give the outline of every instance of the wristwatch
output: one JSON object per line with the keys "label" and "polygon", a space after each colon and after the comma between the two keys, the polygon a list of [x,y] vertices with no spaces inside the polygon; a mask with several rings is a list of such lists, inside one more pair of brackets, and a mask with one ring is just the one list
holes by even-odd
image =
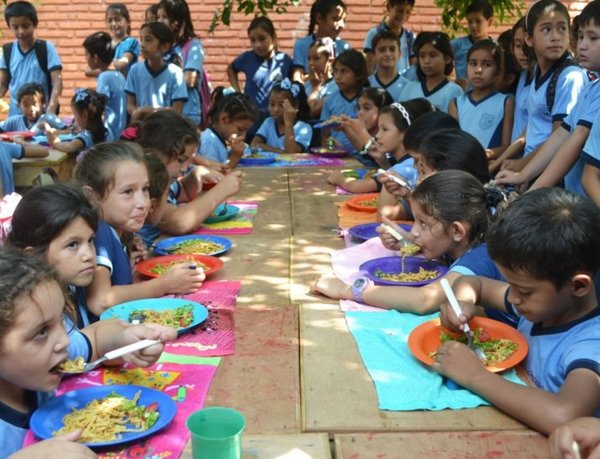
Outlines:
{"label": "wristwatch", "polygon": [[366,277],[358,277],[353,283],[351,289],[354,300],[361,303],[364,301],[362,296],[365,289],[374,284],[371,280]]}

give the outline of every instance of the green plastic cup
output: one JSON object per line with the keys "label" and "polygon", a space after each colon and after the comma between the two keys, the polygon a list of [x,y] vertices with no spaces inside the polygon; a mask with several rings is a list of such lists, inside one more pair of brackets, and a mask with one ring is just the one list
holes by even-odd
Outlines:
{"label": "green plastic cup", "polygon": [[188,418],[186,424],[192,438],[192,459],[240,459],[242,450],[242,433],[246,424],[244,416],[239,412],[233,409],[224,407],[209,407],[192,413]]}

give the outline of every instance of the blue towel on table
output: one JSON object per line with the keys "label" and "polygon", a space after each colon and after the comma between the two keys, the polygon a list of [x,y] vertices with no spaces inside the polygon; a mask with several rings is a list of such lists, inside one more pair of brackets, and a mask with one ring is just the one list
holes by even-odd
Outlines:
{"label": "blue towel on table", "polygon": [[[407,344],[409,334],[418,325],[438,317],[439,313],[422,316],[392,310],[384,312],[346,312],[346,321],[355,340],[364,363],[375,384],[380,409],[402,411],[456,409],[471,408],[481,405],[490,405],[487,401],[465,389],[452,390],[444,386],[442,376],[424,365],[413,356]],[[504,373],[504,377],[513,382],[524,384],[512,370]]]}

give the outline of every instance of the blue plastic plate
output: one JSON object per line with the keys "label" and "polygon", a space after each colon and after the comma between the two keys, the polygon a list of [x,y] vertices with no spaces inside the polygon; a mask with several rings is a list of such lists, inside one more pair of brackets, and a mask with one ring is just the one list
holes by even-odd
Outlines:
{"label": "blue plastic plate", "polygon": [[132,301],[116,305],[106,310],[100,315],[100,319],[103,320],[117,318],[129,323],[129,317],[131,313],[136,310],[152,310],[161,311],[173,309],[189,304],[193,304],[193,319],[191,324],[186,327],[179,328],[177,333],[181,334],[190,330],[206,320],[208,315],[208,311],[206,307],[199,303],[182,298],[154,298],[152,299],[145,299]]}
{"label": "blue plastic plate", "polygon": [[[348,231],[352,238],[363,241],[379,236],[379,233],[377,233],[376,228],[382,224],[380,223],[365,223],[367,224],[362,224],[351,227]],[[399,226],[405,230],[410,232],[412,226],[407,224],[400,224]]]}
{"label": "blue plastic plate", "polygon": [[[47,141],[47,137],[44,135],[37,135],[32,138],[33,143],[37,143],[43,145],[49,145]],[[59,137],[60,141],[69,141],[73,140],[75,136],[72,134],[59,134]]]}
{"label": "blue plastic plate", "polygon": [[238,164],[245,165],[262,165],[269,164],[274,162],[279,158],[279,154],[271,152],[261,151],[257,153],[261,156],[257,158],[248,157],[247,155],[241,157]]}
{"label": "blue plastic plate", "polygon": [[[214,223],[228,220],[234,218],[240,211],[239,207],[233,205],[227,204],[221,204],[214,210],[213,214],[204,220],[204,223]],[[225,207],[226,211],[222,214],[220,214]]]}
{"label": "blue plastic plate", "polygon": [[54,432],[63,427],[63,417],[68,414],[74,409],[81,409],[92,400],[104,398],[113,392],[126,397],[132,399],[139,390],[141,392],[138,404],[148,406],[154,403],[158,405],[159,418],[155,424],[147,430],[139,432],[126,432],[121,434],[121,438],[109,442],[93,443],[84,444],[90,447],[105,447],[133,441],[153,434],[165,427],[172,421],[177,411],[176,403],[171,397],[164,393],[150,388],[132,385],[110,385],[108,386],[98,386],[81,389],[66,393],[56,398],[51,399],[34,412],[30,421],[30,426],[33,432],[38,438],[45,439],[53,438]]}
{"label": "blue plastic plate", "polygon": [[437,270],[439,275],[435,278],[417,282],[401,282],[381,279],[373,274],[379,269],[386,273],[400,273],[402,265],[402,257],[398,256],[392,256],[373,259],[361,264],[359,268],[363,273],[377,285],[401,286],[418,287],[428,284],[437,280],[447,272],[448,268],[436,262],[419,257],[406,256],[404,262],[405,272],[418,272],[420,267],[422,267],[427,270]]}
{"label": "blue plastic plate", "polygon": [[220,245],[224,248],[213,252],[207,253],[199,253],[201,254],[214,256],[223,254],[229,250],[232,246],[231,240],[222,237],[203,235],[186,235],[184,236],[178,236],[164,239],[155,244],[155,252],[160,255],[171,254],[175,253],[171,249],[177,244],[181,242],[193,239],[198,239],[215,243]]}

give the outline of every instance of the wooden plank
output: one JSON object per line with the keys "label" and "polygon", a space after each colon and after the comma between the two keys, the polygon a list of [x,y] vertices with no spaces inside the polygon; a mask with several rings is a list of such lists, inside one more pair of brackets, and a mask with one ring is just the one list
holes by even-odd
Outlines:
{"label": "wooden plank", "polygon": [[[272,435],[246,435],[244,434],[242,438],[242,459],[331,459],[331,454],[328,436],[325,434],[304,434]],[[188,444],[181,457],[183,459],[191,459],[191,444]]]}
{"label": "wooden plank", "polygon": [[[460,410],[397,412],[379,410],[374,385],[363,364],[354,340],[351,335],[337,301],[297,294],[291,300],[300,303],[301,383],[303,418],[303,431],[312,432],[322,431],[327,432],[427,431],[472,430],[476,425],[478,430],[501,430],[524,429],[523,425],[492,407]],[[304,237],[302,245],[295,242],[292,248],[292,285],[308,286],[310,276],[315,277],[320,269],[324,271],[330,269],[322,258],[315,262],[313,272],[307,274],[300,264],[313,262],[315,253],[323,253],[327,247],[340,248],[340,240],[330,237]]]}
{"label": "wooden plank", "polygon": [[69,180],[72,176],[75,163],[75,155],[71,155],[57,150],[51,149],[47,158],[25,158],[18,160],[13,160],[14,180],[15,186],[20,187],[29,187],[38,184],[40,174],[47,170],[51,170],[56,177],[62,181]]}
{"label": "wooden plank", "polygon": [[228,406],[240,410],[246,418],[246,432],[250,434],[283,434],[300,432],[300,404],[298,346],[298,320],[296,307],[286,305],[271,307],[257,303],[247,307],[237,307],[235,313],[236,345],[235,354],[223,357],[209,391],[206,406]]}
{"label": "wooden plank", "polygon": [[439,432],[425,433],[421,432],[401,433],[341,434],[335,435],[335,455],[337,459],[389,459],[401,457],[405,459],[418,458],[445,458],[466,459],[489,458],[524,459],[538,459],[550,457],[547,437],[532,431],[483,431],[481,432]]}

